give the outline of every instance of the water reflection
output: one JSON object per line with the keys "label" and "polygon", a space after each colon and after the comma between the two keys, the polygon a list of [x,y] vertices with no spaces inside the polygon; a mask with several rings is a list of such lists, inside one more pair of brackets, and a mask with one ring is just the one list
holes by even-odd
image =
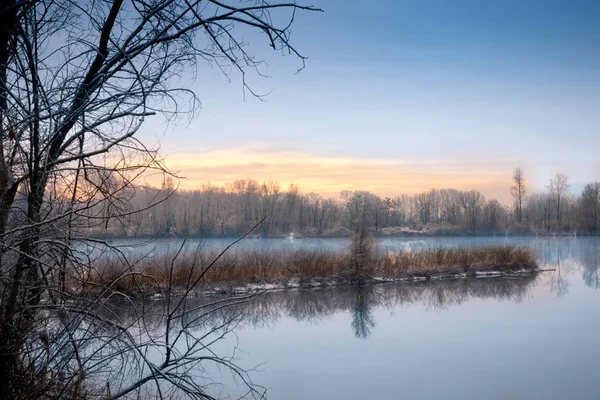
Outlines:
{"label": "water reflection", "polygon": [[583,278],[586,285],[587,286],[594,289],[600,289],[600,277],[597,264],[596,264],[591,268],[585,268],[583,274]]}
{"label": "water reflection", "polygon": [[[351,316],[351,330],[358,339],[367,340],[377,325],[372,311],[378,308],[394,309],[416,303],[425,305],[428,310],[440,311],[454,305],[459,305],[473,298],[484,299],[489,298],[519,302],[525,297],[537,278],[533,276],[517,277],[432,281],[416,283],[402,283],[368,286],[266,292],[228,307],[215,307],[214,312],[207,312],[210,308],[205,304],[215,299],[209,298],[190,299],[185,309],[181,309],[181,322],[187,329],[193,326],[200,330],[203,326],[220,326],[225,321],[236,320],[236,324],[257,328],[272,327],[282,318],[289,318],[311,324],[317,324],[337,313],[346,313]],[[514,244],[527,245],[538,255],[541,267],[553,270],[539,274],[540,285],[547,285],[552,293],[559,297],[568,295],[571,284],[569,280],[576,276],[582,276],[586,286],[592,289],[600,289],[600,241],[592,238],[574,239],[545,239],[541,240],[521,238]],[[164,317],[164,306],[161,301],[150,301],[145,305],[144,324],[160,331]],[[482,239],[473,239],[478,243],[463,243],[464,241],[448,239],[448,245],[475,245],[488,244]],[[110,309],[126,321],[131,306]],[[195,309],[202,310],[200,315]],[[426,242],[423,246],[432,245]]]}
{"label": "water reflection", "polygon": [[[352,316],[351,329],[355,337],[362,340],[368,339],[376,325],[373,311],[378,308],[384,308],[392,311],[415,304],[424,305],[428,310],[440,312],[450,307],[462,304],[472,299],[493,299],[516,302],[521,302],[535,283],[538,275],[534,274],[525,276],[433,281],[411,283],[407,282],[349,287],[335,287],[320,289],[306,289],[274,291],[237,299],[227,298],[227,306],[223,307],[224,298],[212,297],[189,299],[177,319],[186,330],[205,331],[215,327],[234,324],[238,327],[273,328],[280,319],[287,318],[311,324],[318,324],[338,313],[347,313]],[[143,307],[144,326],[151,332],[162,332],[166,306],[163,301],[145,301]],[[140,317],[140,307],[133,307],[128,303],[119,305],[114,303],[110,308],[111,315],[126,326]]]}
{"label": "water reflection", "polygon": [[561,256],[559,252],[557,260],[557,264],[553,267],[555,267],[553,272],[552,270],[551,277],[549,283],[552,294],[553,293],[558,297],[562,297],[568,294],[568,288],[570,284],[563,270],[565,268],[561,264]]}
{"label": "water reflection", "polygon": [[600,275],[599,271],[600,261],[600,245],[597,241],[593,241],[591,245],[587,246],[582,253],[581,257],[583,266],[583,279],[586,285],[587,286],[594,289],[600,289]]}
{"label": "water reflection", "polygon": [[583,238],[581,239],[549,239],[532,241],[528,244],[536,253],[540,259],[540,263],[543,268],[554,269],[549,280],[549,285],[552,292],[559,297],[566,296],[569,292],[569,277],[574,276],[581,275],[586,286],[593,289],[600,289],[600,274],[598,270],[600,266],[600,241],[594,238]]}
{"label": "water reflection", "polygon": [[[212,326],[219,326],[236,318],[236,325],[241,327],[272,328],[281,318],[289,318],[306,323],[317,324],[337,313],[347,313],[352,316],[351,329],[355,337],[367,341],[376,325],[373,311],[378,308],[394,310],[414,304],[422,304],[432,311],[442,311],[451,306],[459,305],[471,299],[493,299],[520,302],[525,298],[536,280],[536,275],[529,276],[477,279],[447,280],[413,283],[402,283],[304,290],[292,290],[268,292],[252,297],[246,301],[224,308],[214,307],[214,312],[207,312],[206,303],[214,300],[198,299],[190,303],[184,314],[184,322],[189,329],[190,321],[194,321],[194,329],[202,330]],[[202,307],[202,315],[196,315],[192,310]],[[148,321],[149,325],[157,326],[156,322]],[[158,319],[158,314],[148,313],[149,316],[155,315]]]}
{"label": "water reflection", "polygon": [[356,288],[356,301],[352,313],[353,317],[351,325],[356,338],[364,340],[368,339],[371,334],[371,329],[375,327],[375,320],[372,314],[372,309],[375,303],[369,298],[372,292],[362,285]]}

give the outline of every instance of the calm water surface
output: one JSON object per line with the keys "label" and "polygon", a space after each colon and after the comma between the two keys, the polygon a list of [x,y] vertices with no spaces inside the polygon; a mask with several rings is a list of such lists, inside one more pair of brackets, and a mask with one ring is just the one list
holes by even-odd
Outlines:
{"label": "calm water surface", "polygon": [[[491,244],[517,244],[527,246],[535,251],[543,267],[556,269],[536,277],[514,278],[493,278],[412,284],[401,283],[358,288],[333,288],[314,290],[294,290],[265,293],[244,306],[242,319],[228,339],[217,344],[216,350],[226,352],[236,345],[244,352],[238,354],[238,365],[249,369],[259,366],[250,375],[255,383],[266,386],[269,399],[600,399],[600,393],[600,240],[592,238],[565,238],[547,239],[503,238],[378,239],[378,248],[419,248],[435,246],[477,246]],[[240,247],[343,249],[348,243],[343,239],[305,239],[295,240],[245,240]],[[226,372],[208,371],[226,384],[226,392],[233,397],[243,394],[245,389]],[[162,241],[154,245],[154,251],[159,253],[178,244],[171,241]],[[227,240],[207,240],[206,247],[224,246]]]}

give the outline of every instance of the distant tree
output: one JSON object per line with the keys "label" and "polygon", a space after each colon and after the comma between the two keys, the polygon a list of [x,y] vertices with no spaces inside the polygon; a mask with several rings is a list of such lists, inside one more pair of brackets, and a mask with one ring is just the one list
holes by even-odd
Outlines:
{"label": "distant tree", "polygon": [[259,190],[260,206],[261,210],[258,215],[268,216],[266,220],[261,226],[262,236],[267,237],[271,234],[274,228],[277,217],[276,212],[277,203],[280,196],[280,187],[278,183],[269,181],[262,184]]}
{"label": "distant tree", "polygon": [[568,177],[561,173],[557,173],[555,177],[551,179],[548,187],[553,201],[556,213],[556,218],[558,226],[560,227],[562,219],[562,213],[566,194],[569,186],[568,181]]}
{"label": "distant tree", "polygon": [[473,190],[466,192],[461,192],[460,198],[462,207],[463,207],[466,225],[472,234],[475,234],[477,230],[477,225],[480,218],[480,215],[485,204],[485,197],[478,191]]}
{"label": "distant tree", "polygon": [[519,167],[514,170],[513,176],[513,184],[511,187],[511,193],[515,203],[515,207],[517,222],[520,223],[522,222],[522,207],[523,203],[526,193],[526,188],[524,176],[522,169]]}
{"label": "distant tree", "polygon": [[437,217],[436,212],[437,194],[436,190],[433,189],[423,193],[417,194],[415,198],[416,202],[417,212],[420,220],[422,224],[427,224]]}
{"label": "distant tree", "polygon": [[444,189],[440,191],[441,203],[441,217],[442,221],[451,224],[457,224],[459,220],[461,212],[461,202],[460,198],[461,196],[459,191],[455,189]]}
{"label": "distant tree", "polygon": [[389,227],[390,221],[390,216],[393,212],[396,206],[396,201],[388,197],[384,197],[386,198],[383,200],[385,215],[385,225]]}
{"label": "distant tree", "polygon": [[341,192],[341,196],[345,203],[348,214],[348,227],[352,233],[351,248],[351,252],[357,275],[362,275],[362,272],[370,261],[373,255],[373,249],[370,229],[373,225],[374,217],[374,210],[376,203],[376,196],[369,192],[365,191],[358,191],[354,192],[345,190]]}
{"label": "distant tree", "polygon": [[489,231],[495,234],[499,232],[502,227],[504,216],[504,209],[498,200],[492,199],[487,202],[485,206],[484,213],[484,218],[486,226]]}
{"label": "distant tree", "polygon": [[598,226],[600,218],[600,182],[594,182],[585,186],[581,198],[581,206],[583,215],[585,219],[586,227],[589,231],[595,234],[598,233]]}

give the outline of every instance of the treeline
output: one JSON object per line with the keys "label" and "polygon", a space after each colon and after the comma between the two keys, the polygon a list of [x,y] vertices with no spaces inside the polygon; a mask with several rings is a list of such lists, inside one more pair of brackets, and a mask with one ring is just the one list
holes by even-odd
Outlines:
{"label": "treeline", "polygon": [[[103,225],[89,228],[96,233],[120,236],[158,235],[163,234],[180,235],[229,236],[242,234],[266,217],[264,222],[254,234],[264,237],[286,236],[292,233],[307,236],[347,236],[356,221],[363,221],[375,235],[429,234],[436,235],[517,234],[598,234],[600,215],[600,182],[588,184],[580,196],[568,194],[568,179],[560,174],[551,180],[547,193],[537,193],[527,196],[524,182],[516,182],[512,189],[515,205],[507,206],[494,199],[488,199],[477,190],[435,189],[413,195],[403,195],[392,198],[379,196],[366,191],[343,191],[339,199],[327,198],[315,193],[302,193],[298,185],[291,185],[284,192],[276,182],[259,183],[253,180],[239,180],[221,187],[206,184],[197,190],[175,190],[169,180],[160,188],[127,186],[113,196],[113,201],[100,203],[103,210],[87,210],[93,214],[101,214],[105,217],[117,216]],[[125,204],[132,212],[117,210],[119,204]],[[117,198],[126,199],[118,203]]]}

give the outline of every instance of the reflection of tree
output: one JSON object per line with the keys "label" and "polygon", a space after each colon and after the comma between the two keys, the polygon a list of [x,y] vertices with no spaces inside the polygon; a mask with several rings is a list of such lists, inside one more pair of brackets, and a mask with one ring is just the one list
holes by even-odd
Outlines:
{"label": "reflection of tree", "polygon": [[583,278],[586,285],[591,288],[596,289],[600,289],[600,275],[599,271],[598,264],[594,264],[592,269],[592,265],[586,266],[583,273]]}
{"label": "reflection of tree", "polygon": [[[254,328],[273,327],[282,317],[309,323],[317,323],[339,312],[352,313],[352,328],[356,336],[361,339],[367,339],[375,325],[373,314],[376,308],[396,309],[414,304],[420,304],[438,311],[442,311],[453,305],[459,305],[473,298],[494,298],[500,300],[519,302],[524,298],[536,279],[535,275],[514,278],[500,278],[445,280],[412,283],[408,282],[380,285],[367,285],[355,287],[345,287],[267,292],[226,307],[220,307],[219,297],[202,297],[188,301],[188,309],[182,322],[189,326],[194,321],[194,330],[211,329],[228,321],[235,320],[238,327],[250,326]],[[159,328],[161,324],[161,315],[157,312],[155,320],[147,320],[145,324]],[[126,313],[126,309],[120,309],[118,317],[124,324],[131,318]],[[160,300],[155,304],[146,305],[148,315],[152,314],[149,308],[156,307],[160,308]]]}
{"label": "reflection of tree", "polygon": [[558,253],[556,269],[553,271],[552,276],[550,282],[550,287],[551,291],[559,297],[565,296],[568,292],[569,283],[566,276],[561,269],[561,258],[560,247]]}
{"label": "reflection of tree", "polygon": [[[335,304],[335,299],[331,299],[326,296],[320,295],[318,290],[299,290],[291,293],[287,298],[286,305],[278,308],[285,309],[288,315],[297,320],[316,323],[322,319],[331,315],[336,311],[339,305]],[[345,289],[340,291],[342,292],[349,289]]]}
{"label": "reflection of tree", "polygon": [[372,309],[374,305],[369,301],[368,297],[371,291],[365,290],[364,286],[361,285],[356,288],[356,302],[353,309],[353,319],[351,325],[355,336],[359,339],[365,340],[369,338],[371,334],[371,329],[375,327],[375,321],[372,315]]}
{"label": "reflection of tree", "polygon": [[[162,300],[113,299],[105,304],[99,305],[96,314],[99,322],[87,321],[83,313],[76,314],[77,304],[69,304],[69,313],[63,318],[59,309],[57,329],[67,329],[71,335],[58,336],[54,331],[40,333],[40,340],[36,340],[39,355],[49,351],[61,355],[64,349],[70,350],[69,340],[79,340],[82,353],[94,367],[87,370],[88,385],[101,392],[104,382],[109,381],[111,390],[123,390],[131,385],[132,377],[138,376],[157,359],[176,360],[176,366],[166,369],[169,379],[178,379],[182,376],[195,376],[194,384],[206,391],[214,387],[206,363],[215,360],[235,373],[237,378],[259,393],[260,387],[251,383],[246,371],[236,366],[239,352],[227,353],[216,359],[210,345],[245,327],[271,327],[282,319],[290,319],[307,323],[315,323],[341,312],[352,316],[351,328],[356,338],[367,341],[376,325],[374,314],[378,308],[397,309],[416,304],[442,311],[453,305],[459,305],[473,298],[491,298],[520,301],[535,281],[536,274],[524,277],[512,278],[441,280],[414,283],[402,282],[392,284],[267,292],[262,294],[236,297],[217,296],[172,298],[172,303]],[[139,338],[143,355],[124,351],[129,336]],[[109,368],[113,359],[119,361],[122,368],[116,373]],[[171,345],[172,353],[165,353],[166,343]],[[170,398],[170,388],[165,388],[165,397]]]}
{"label": "reflection of tree", "polygon": [[581,273],[586,286],[596,289],[600,289],[600,272],[598,271],[600,263],[600,242],[595,238],[584,238],[582,239],[557,239],[535,240],[530,246],[539,257],[540,264],[543,268],[556,269],[549,280],[550,287],[553,293],[562,296],[568,292],[569,283],[566,279],[567,276]]}
{"label": "reflection of tree", "polygon": [[583,279],[586,285],[591,288],[596,289],[600,289],[600,274],[599,270],[600,260],[599,246],[597,241],[593,241],[590,245],[583,253],[582,261],[583,265]]}

